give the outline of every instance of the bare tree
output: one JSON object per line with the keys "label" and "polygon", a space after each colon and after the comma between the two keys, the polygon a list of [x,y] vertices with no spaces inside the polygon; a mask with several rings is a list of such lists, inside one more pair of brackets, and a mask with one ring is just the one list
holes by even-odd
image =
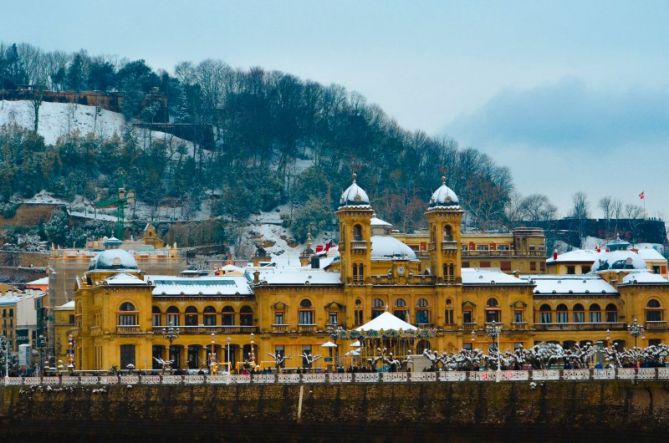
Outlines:
{"label": "bare tree", "polygon": [[611,222],[613,198],[609,196],[606,196],[601,198],[598,205],[601,210],[606,221],[606,231],[605,233],[607,239],[610,235],[610,222]]}
{"label": "bare tree", "polygon": [[586,194],[582,192],[577,192],[572,196],[574,206],[573,207],[571,217],[581,220],[589,218],[589,206]]}
{"label": "bare tree", "polygon": [[630,226],[632,233],[632,239],[634,242],[638,242],[638,231],[641,223],[640,223],[643,219],[644,211],[642,207],[637,205],[631,204],[625,204],[625,211],[626,215],[629,220]]}
{"label": "bare tree", "polygon": [[518,202],[513,215],[516,219],[516,221],[531,221],[529,222],[546,221],[555,218],[558,209],[550,203],[547,196],[540,194],[531,194]]}

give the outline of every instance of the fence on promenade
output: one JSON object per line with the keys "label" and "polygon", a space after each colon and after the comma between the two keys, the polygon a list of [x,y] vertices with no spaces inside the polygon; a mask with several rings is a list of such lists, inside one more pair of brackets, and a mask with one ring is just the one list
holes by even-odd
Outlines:
{"label": "fence on promenade", "polygon": [[127,385],[191,385],[214,384],[308,384],[377,383],[483,382],[585,381],[598,380],[669,380],[669,367],[655,368],[581,369],[570,369],[558,370],[554,369],[523,371],[508,370],[500,371],[452,371],[430,372],[340,373],[315,373],[297,374],[293,373],[236,375],[227,374],[211,375],[150,375],[134,374],[112,375],[73,375],[30,377],[18,377],[0,378],[0,385],[17,386],[69,386],[73,385],[88,386]]}

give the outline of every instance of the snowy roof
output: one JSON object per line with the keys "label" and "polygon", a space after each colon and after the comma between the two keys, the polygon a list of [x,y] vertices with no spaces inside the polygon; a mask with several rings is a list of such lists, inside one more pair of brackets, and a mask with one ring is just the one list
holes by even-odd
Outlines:
{"label": "snowy roof", "polygon": [[340,198],[340,206],[369,206],[370,204],[368,196],[366,192],[362,188],[357,185],[355,176],[354,174],[353,182],[342,194]]}
{"label": "snowy roof", "polygon": [[48,276],[26,283],[26,285],[47,285],[49,282],[49,278]]}
{"label": "snowy roof", "polygon": [[638,249],[637,254],[644,260],[662,260],[666,261],[666,258],[659,252],[655,249],[651,247],[642,248]]}
{"label": "snowy roof", "polygon": [[558,255],[557,259],[553,259],[552,256],[545,261],[548,263],[593,263],[595,260],[598,254],[595,250],[585,250],[577,249]]}
{"label": "snowy roof", "polygon": [[606,281],[598,276],[588,275],[532,275],[524,277],[529,283],[535,284],[534,294],[540,295],[559,294],[563,295],[568,294],[600,294],[613,295],[618,294],[618,291]]}
{"label": "snowy roof", "polygon": [[328,272],[320,269],[300,268],[291,268],[287,269],[279,268],[275,268],[261,271],[260,280],[265,282],[269,285],[341,285],[340,273],[336,272]]}
{"label": "snowy roof", "polygon": [[417,330],[417,328],[388,312],[383,312],[383,313],[360,327],[356,328],[356,331],[374,331],[385,330],[383,331],[392,330]]}
{"label": "snowy roof", "polygon": [[127,251],[120,249],[113,249],[104,251],[97,255],[90,261],[89,270],[99,270],[122,269],[138,269],[137,263],[132,255]]}
{"label": "snowy roof", "polygon": [[446,178],[442,176],[442,185],[434,191],[430,199],[429,204],[429,208],[438,207],[454,207],[458,206],[459,202],[458,197],[453,190],[446,186]]}
{"label": "snowy roof", "polygon": [[223,277],[185,277],[163,276],[145,276],[146,281],[154,284],[153,295],[156,296],[231,296],[252,295],[253,292],[246,277],[233,277],[229,276]]}
{"label": "snowy roof", "polygon": [[642,270],[628,273],[623,279],[622,284],[669,284],[669,280],[668,280],[657,274],[652,273],[646,270]]}
{"label": "snowy roof", "polygon": [[5,306],[9,306],[14,305],[20,301],[21,299],[20,297],[13,295],[2,295],[4,296],[0,296],[0,305]]}
{"label": "snowy roof", "polygon": [[474,268],[462,268],[462,281],[463,285],[527,285],[528,282],[505,273],[495,268],[484,269]]}
{"label": "snowy roof", "polygon": [[133,275],[125,273],[118,273],[104,280],[104,283],[108,285],[121,285],[119,286],[128,285],[139,285],[146,286],[147,282]]}
{"label": "snowy roof", "polygon": [[32,204],[45,204],[62,205],[66,205],[66,202],[60,199],[53,197],[53,195],[45,190],[42,190],[36,194],[31,198],[24,200],[23,203]]}
{"label": "snowy roof", "polygon": [[53,309],[58,310],[71,310],[75,309],[75,304],[74,300],[72,300],[68,302],[59,306],[57,306]]}
{"label": "snowy roof", "polygon": [[392,224],[377,217],[372,217],[370,224],[373,227],[390,227],[394,226]]}
{"label": "snowy roof", "polygon": [[602,252],[597,255],[591,272],[603,271],[611,269],[646,269],[646,264],[640,256],[634,252],[629,250],[617,250],[619,251]]}
{"label": "snowy roof", "polygon": [[372,260],[384,260],[401,259],[416,260],[416,254],[409,246],[395,238],[390,236],[375,235],[371,237],[372,250],[371,255]]}

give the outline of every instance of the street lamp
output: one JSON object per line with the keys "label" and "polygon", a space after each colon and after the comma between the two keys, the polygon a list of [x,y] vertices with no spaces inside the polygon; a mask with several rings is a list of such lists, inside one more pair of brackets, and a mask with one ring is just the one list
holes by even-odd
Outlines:
{"label": "street lamp", "polygon": [[68,352],[67,350],[68,357],[68,363],[67,368],[71,375],[74,371],[75,367],[74,362],[74,340],[72,334],[68,334]]}
{"label": "street lamp", "polygon": [[172,360],[172,344],[175,339],[179,337],[179,332],[178,328],[175,328],[171,326],[167,328],[162,328],[162,333],[163,337],[169,341],[168,356],[168,360]]}
{"label": "street lamp", "polygon": [[255,368],[255,364],[254,343],[254,335],[252,332],[250,335],[250,351],[248,356],[250,367],[251,365],[251,372],[254,372]]}
{"label": "street lamp", "polygon": [[629,325],[628,326],[629,333],[634,337],[634,346],[636,349],[637,345],[637,341],[639,336],[643,335],[644,331],[644,328],[642,324],[638,323],[637,319],[635,318],[634,317],[633,323]]}
{"label": "street lamp", "polygon": [[227,347],[227,358],[228,374],[230,374],[231,370],[230,350],[231,342],[231,337],[227,337],[226,339]]}
{"label": "street lamp", "polygon": [[497,361],[496,378],[496,382],[500,382],[501,378],[501,358],[500,341],[500,337],[502,330],[502,324],[498,325],[494,320],[491,323],[486,325],[486,332],[491,338],[494,344],[496,338],[497,340]]}
{"label": "street lamp", "polygon": [[41,375],[43,366],[44,365],[43,360],[44,341],[45,339],[44,335],[39,335],[38,337],[38,341],[39,359],[37,375],[38,377]]}
{"label": "street lamp", "polygon": [[211,334],[211,342],[210,363],[209,361],[210,369],[210,373],[211,375],[215,375],[218,371],[218,367],[216,362],[215,345],[215,334],[213,331]]}

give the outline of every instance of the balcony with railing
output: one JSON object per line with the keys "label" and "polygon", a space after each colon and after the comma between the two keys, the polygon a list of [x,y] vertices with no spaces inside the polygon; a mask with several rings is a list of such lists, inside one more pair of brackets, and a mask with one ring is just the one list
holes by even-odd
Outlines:
{"label": "balcony with railing", "polygon": [[529,329],[529,326],[527,322],[513,322],[511,325],[511,330],[516,331],[525,331]]}
{"label": "balcony with railing", "polygon": [[667,329],[667,321],[646,321],[645,324],[645,329],[650,331],[657,330],[663,330]]}
{"label": "balcony with railing", "polygon": [[443,241],[441,246],[442,250],[442,252],[457,252],[458,247],[456,241]]}
{"label": "balcony with railing", "polygon": [[367,242],[362,240],[353,240],[355,241],[351,241],[351,251],[354,252],[363,252],[367,250]]}
{"label": "balcony with railing", "polygon": [[273,324],[272,327],[272,333],[279,334],[284,334],[288,332],[289,330],[289,326],[291,325],[285,324]]}
{"label": "balcony with railing", "polygon": [[[258,326],[234,325],[197,325],[195,326],[169,326],[178,330],[179,334],[190,335],[209,335],[213,333],[218,334],[243,334],[258,333]],[[165,327],[166,326],[153,326],[153,330],[154,334],[160,334]]]}
{"label": "balcony with railing", "polygon": [[467,322],[463,324],[463,329],[466,331],[472,331],[476,329],[477,327],[477,323],[475,322]]}
{"label": "balcony with railing", "polygon": [[125,335],[140,334],[144,332],[141,329],[140,325],[117,325],[117,334],[121,335]]}
{"label": "balcony with railing", "polygon": [[538,323],[534,324],[534,328],[538,331],[554,331],[558,330],[577,331],[593,330],[597,331],[616,330],[624,330],[627,325],[623,322],[586,322],[570,323],[567,322],[563,323]]}
{"label": "balcony with railing", "polygon": [[299,324],[298,327],[298,332],[303,333],[312,333],[316,331],[317,325],[315,324]]}

